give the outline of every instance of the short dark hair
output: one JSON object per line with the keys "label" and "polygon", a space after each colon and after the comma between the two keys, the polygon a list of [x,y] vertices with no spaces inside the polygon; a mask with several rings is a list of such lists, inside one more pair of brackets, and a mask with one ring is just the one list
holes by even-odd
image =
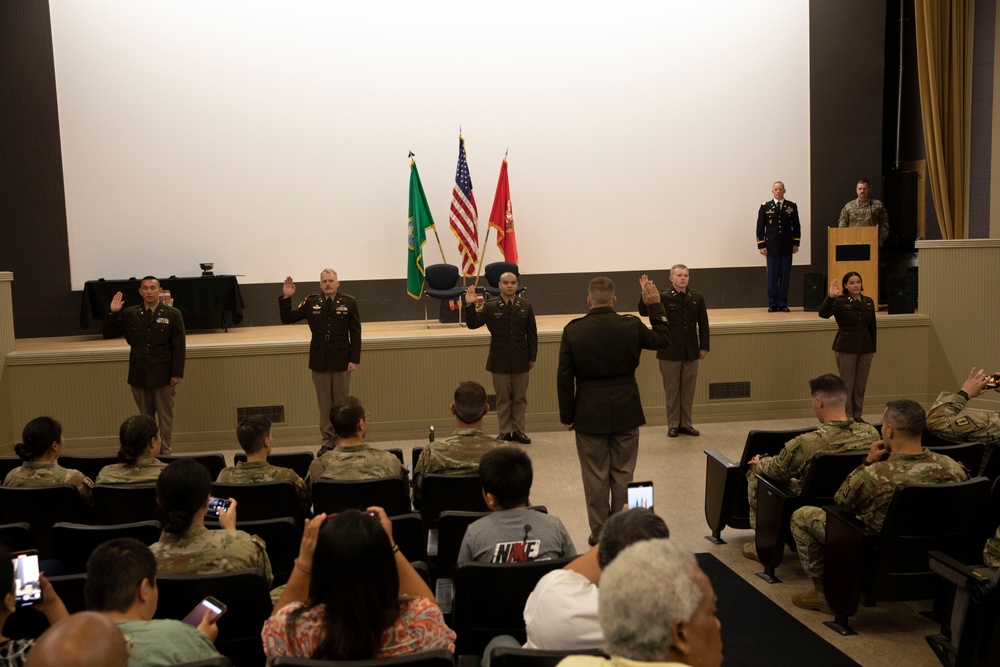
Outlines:
{"label": "short dark hair", "polygon": [[184,458],[173,462],[163,469],[156,482],[156,492],[158,504],[165,517],[163,531],[172,534],[182,534],[189,528],[195,515],[204,505],[211,492],[212,480],[206,467],[192,458]]}
{"label": "short dark hair", "polygon": [[485,414],[488,407],[486,390],[480,383],[473,381],[466,381],[459,384],[454,393],[453,400],[456,417],[465,424],[472,424],[480,421]]}
{"label": "short dark hair", "polygon": [[239,423],[236,433],[238,442],[244,451],[249,455],[259,452],[264,446],[264,439],[270,435],[272,423],[268,417],[261,415],[254,415],[246,418]]}
{"label": "short dark hair", "polygon": [[127,465],[134,465],[146,450],[153,438],[157,436],[159,429],[153,416],[149,415],[134,415],[127,418],[120,426],[119,434],[120,448],[117,455],[119,460]]}
{"label": "short dark hair", "polygon": [[492,494],[501,508],[506,509],[527,504],[533,479],[532,463],[528,455],[522,450],[516,447],[500,447],[484,453],[479,462],[479,477],[484,492]]}
{"label": "short dark hair", "polygon": [[598,556],[599,566],[603,569],[624,549],[634,543],[650,539],[669,538],[669,529],[664,520],[647,508],[633,508],[628,510],[617,512],[611,515],[602,528],[598,545]]}
{"label": "short dark hair", "polygon": [[361,419],[365,418],[366,414],[365,410],[359,399],[353,396],[347,396],[336,403],[330,410],[330,418],[334,431],[339,438],[346,438],[355,436],[359,430],[358,425]]}
{"label": "short dark hair", "polygon": [[615,296],[615,284],[609,277],[598,277],[592,279],[588,286],[588,295],[593,305],[611,305]]}
{"label": "short dark hair", "polygon": [[155,586],[157,569],[156,559],[151,550],[143,542],[131,537],[121,537],[103,543],[94,550],[87,561],[87,573],[84,589],[84,596],[87,609],[100,612],[126,612],[134,605],[137,592],[143,580],[148,579],[151,585]]}
{"label": "short dark hair", "polygon": [[846,296],[849,293],[846,286],[847,281],[853,276],[857,276],[862,283],[861,291],[864,292],[863,283],[863,279],[859,273],[855,271],[849,271],[843,275],[841,284],[842,288],[841,293]]}
{"label": "short dark hair", "polygon": [[857,181],[856,185],[864,183],[870,187],[870,183],[867,179],[861,178]]}
{"label": "short dark hair", "polygon": [[847,390],[843,380],[838,376],[834,374],[825,374],[809,380],[810,394],[812,396],[820,395],[828,400],[834,400],[838,399],[846,401]]}
{"label": "short dark hair", "polygon": [[22,431],[22,442],[16,444],[14,449],[18,457],[26,461],[31,461],[42,456],[48,451],[52,444],[59,441],[62,436],[62,428],[59,422],[50,417],[42,416],[29,421]]}
{"label": "short dark hair", "polygon": [[921,437],[926,425],[926,413],[922,407],[913,400],[905,399],[899,399],[888,402],[883,417],[883,421],[890,424],[904,435],[913,438]]}
{"label": "short dark hair", "polygon": [[142,278],[141,277],[140,283],[145,281],[152,280],[156,281],[159,286],[159,279],[155,276],[151,275],[147,275]]}

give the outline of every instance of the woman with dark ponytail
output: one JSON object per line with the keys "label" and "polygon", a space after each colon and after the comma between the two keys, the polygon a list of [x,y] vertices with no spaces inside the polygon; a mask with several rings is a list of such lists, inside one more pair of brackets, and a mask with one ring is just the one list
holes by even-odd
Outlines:
{"label": "woman with dark ponytail", "polygon": [[160,442],[159,431],[154,417],[147,415],[136,415],[128,418],[122,423],[119,432],[120,448],[117,455],[120,463],[106,466],[98,473],[96,484],[149,484],[155,482],[167,466],[155,457],[160,453]]}
{"label": "woman with dark ponytail", "polygon": [[236,529],[236,500],[230,499],[229,509],[217,513],[221,530],[208,530],[204,524],[208,508],[212,482],[208,470],[200,463],[192,459],[182,459],[169,464],[158,479],[156,486],[158,505],[165,518],[160,539],[150,547],[157,561],[158,571],[165,574],[216,573],[258,568],[263,571],[269,586],[273,579],[270,562],[263,543],[257,538]]}
{"label": "woman with dark ponytail", "polygon": [[26,425],[22,433],[22,442],[15,444],[15,452],[23,461],[21,467],[11,470],[2,484],[10,487],[47,486],[70,484],[76,486],[85,503],[90,504],[93,482],[82,473],[76,470],[63,468],[57,461],[63,449],[62,429],[60,423],[46,415],[32,420]]}

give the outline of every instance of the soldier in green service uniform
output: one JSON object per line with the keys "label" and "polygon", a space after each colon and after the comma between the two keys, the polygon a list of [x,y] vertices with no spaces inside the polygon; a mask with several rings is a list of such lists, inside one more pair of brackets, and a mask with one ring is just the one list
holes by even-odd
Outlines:
{"label": "soldier in green service uniform", "polygon": [[350,393],[350,374],[359,367],[361,350],[361,324],[357,301],[351,296],[338,292],[340,283],[336,272],[328,268],[320,273],[321,294],[309,295],[293,308],[291,298],[297,289],[291,276],[284,281],[282,295],[279,299],[280,318],[282,323],[289,324],[305,319],[311,331],[309,354],[309,366],[317,396],[322,443],[321,452],[331,449],[336,445],[336,435],[330,422],[330,411],[335,403]]}
{"label": "soldier in green service uniform", "polygon": [[167,465],[156,458],[160,452],[160,437],[155,419],[149,415],[136,415],[126,419],[122,424],[119,432],[120,448],[117,454],[120,463],[103,467],[95,480],[97,484],[153,484]]}
{"label": "soldier in green service uniform", "polygon": [[269,586],[273,579],[271,565],[262,540],[236,528],[236,501],[232,499],[230,509],[219,513],[220,530],[208,530],[204,524],[211,487],[210,475],[203,465],[191,458],[172,462],[160,476],[156,484],[158,502],[166,518],[159,541],[151,545],[160,572],[168,574],[221,573],[255,568],[263,571]]}
{"label": "soldier in green service uniform", "polygon": [[221,471],[216,481],[220,483],[239,484],[249,484],[282,481],[292,482],[295,488],[300,507],[304,513],[308,514],[311,507],[309,494],[304,481],[292,469],[271,465],[267,459],[273,445],[271,434],[271,420],[264,416],[252,416],[241,421],[237,428],[237,439],[247,455],[247,460],[238,462],[235,466],[226,468]]}
{"label": "soldier in green service uniform", "polygon": [[90,505],[93,482],[80,471],[65,468],[59,465],[57,460],[63,449],[62,429],[60,423],[51,418],[43,416],[32,420],[23,429],[22,442],[15,444],[15,453],[24,461],[21,466],[10,471],[3,482],[3,486],[12,487],[36,487],[69,484],[76,486],[85,503]]}
{"label": "soldier in green service uniform", "polygon": [[[777,456],[756,456],[750,460],[747,475],[751,527],[756,529],[757,489],[757,473],[764,474],[780,482],[786,482],[795,493],[801,493],[801,483],[809,471],[814,455],[821,452],[833,452],[867,448],[880,437],[876,429],[869,424],[856,422],[846,416],[846,387],[838,375],[826,374],[809,381],[812,408],[821,425],[818,430],[798,436],[787,442]],[[743,544],[743,555],[752,560],[758,560],[754,541]]]}
{"label": "soldier in green service uniform", "polygon": [[330,418],[339,442],[333,450],[325,452],[310,465],[307,480],[309,486],[318,479],[353,480],[381,479],[391,477],[400,477],[407,482],[406,473],[399,459],[392,453],[370,447],[364,442],[367,432],[367,425],[365,409],[357,397],[349,396],[334,404]]}
{"label": "soldier in green service uniform", "polygon": [[462,383],[456,388],[450,409],[455,418],[457,428],[453,435],[442,440],[430,443],[423,449],[415,467],[413,475],[414,497],[417,502],[421,500],[423,478],[429,474],[465,474],[478,472],[479,461],[486,452],[506,444],[482,432],[482,422],[489,409],[485,388],[477,382],[468,381]]}
{"label": "soldier in green service uniform", "polygon": [[870,183],[866,180],[860,179],[856,187],[857,199],[850,201],[843,207],[838,220],[838,227],[856,227],[879,226],[879,247],[884,243],[889,233],[889,220],[887,212],[882,202],[870,198]]}
{"label": "soldier in green service uniform", "polygon": [[[874,532],[880,529],[896,486],[903,483],[936,484],[959,482],[968,480],[968,474],[961,465],[948,457],[922,448],[921,436],[925,426],[926,414],[919,404],[910,400],[896,400],[888,403],[882,417],[882,439],[873,443],[864,464],[851,473],[835,494],[835,504],[854,515]],[[792,602],[801,608],[832,613],[825,599],[822,582],[825,552],[826,514],[820,507],[805,506],[792,513],[791,529],[805,574],[813,580],[813,587],[810,591],[793,595]]]}

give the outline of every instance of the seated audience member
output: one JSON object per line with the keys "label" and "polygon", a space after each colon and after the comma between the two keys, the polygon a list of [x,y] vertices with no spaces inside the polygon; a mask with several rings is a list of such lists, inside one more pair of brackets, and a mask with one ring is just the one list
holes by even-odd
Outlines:
{"label": "seated audience member", "polygon": [[159,571],[164,574],[217,573],[257,568],[263,570],[269,586],[273,579],[271,565],[263,543],[260,539],[236,529],[237,509],[235,500],[229,498],[231,505],[228,510],[219,512],[220,530],[208,530],[204,524],[211,488],[211,480],[207,469],[196,460],[175,460],[163,472],[157,481],[156,489],[158,504],[165,517],[160,540],[149,547],[156,559]]}
{"label": "seated audience member", "polygon": [[116,622],[127,643],[130,667],[151,667],[159,665],[172,665],[213,658],[218,655],[213,643],[218,634],[218,628],[213,617],[205,615],[197,628],[177,620],[160,619],[153,620],[158,601],[158,590],[156,581],[157,563],[149,548],[135,538],[117,538],[100,545],[88,559],[84,596],[88,610],[105,613]]}
{"label": "seated audience member", "polygon": [[414,498],[419,501],[422,496],[422,485],[424,477],[429,474],[465,474],[477,472],[479,460],[487,452],[495,448],[506,446],[505,442],[496,440],[482,431],[482,422],[489,409],[486,392],[483,386],[476,382],[468,381],[462,383],[456,388],[450,409],[455,418],[457,428],[452,436],[428,444],[422,451],[413,472]]}
{"label": "seated audience member", "polygon": [[[927,430],[943,439],[954,442],[982,442],[985,446],[982,467],[986,464],[992,452],[1000,442],[1000,412],[966,407],[968,401],[983,394],[994,376],[985,374],[983,370],[973,367],[963,385],[956,393],[942,392],[932,406],[927,416]],[[1000,387],[994,390],[1000,392]]]}
{"label": "seated audience member", "polygon": [[560,570],[553,571],[541,578],[526,602],[524,610],[527,638],[524,648],[551,650],[570,650],[601,649],[605,643],[598,616],[598,596],[602,573],[621,551],[630,545],[644,540],[669,538],[669,530],[664,520],[647,509],[637,508],[612,514],[602,529],[598,544]]}
{"label": "seated audience member", "polygon": [[232,467],[228,467],[221,471],[216,481],[220,483],[239,484],[249,484],[279,481],[289,481],[294,484],[302,512],[308,513],[311,507],[308,491],[303,480],[291,469],[271,465],[267,459],[272,449],[271,422],[266,416],[251,416],[240,422],[237,428],[237,438],[248,459],[240,462]]}
{"label": "seated audience member", "polygon": [[454,649],[455,633],[447,627],[431,590],[392,540],[392,525],[382,508],[371,507],[365,512],[349,510],[330,516],[320,514],[307,521],[296,565],[272,616],[265,623],[262,634],[265,654],[269,662],[280,655],[327,660],[363,660],[398,656],[438,648]]}
{"label": "seated audience member", "polygon": [[[801,493],[801,483],[811,467],[813,457],[816,453],[866,449],[880,437],[875,427],[863,422],[857,422],[846,415],[847,390],[843,382],[837,375],[825,374],[809,381],[812,408],[821,425],[818,430],[797,436],[785,444],[781,452],[773,456],[757,455],[749,461],[747,476],[751,527],[756,528],[757,486],[756,473],[764,474],[780,482],[786,482],[795,493]],[[743,556],[758,561],[753,541],[743,544]]]}
{"label": "seated audience member", "polygon": [[529,495],[533,477],[531,460],[523,450],[513,447],[505,447],[486,452],[479,462],[479,475],[485,500],[492,513],[472,523],[467,529],[461,545],[458,562],[507,563],[547,560],[576,555],[576,549],[562,522],[556,517],[528,508]]}
{"label": "seated audience member", "polygon": [[335,448],[324,451],[310,466],[306,481],[310,484],[319,479],[329,479],[349,481],[398,477],[406,479],[406,474],[398,458],[392,453],[370,447],[364,441],[367,434],[366,412],[362,404],[356,397],[348,396],[336,403],[331,410],[330,417],[331,423],[339,441]]}
{"label": "seated audience member", "polygon": [[690,665],[698,667],[716,667],[722,663],[721,625],[716,615],[716,599],[711,583],[689,552],[669,539],[651,539],[634,544],[623,550],[602,573],[599,595],[599,621],[605,640],[604,649],[611,659],[599,656],[570,656],[560,662],[558,667],[600,667],[649,665]]}
{"label": "seated audience member", "polygon": [[73,614],[53,625],[38,638],[28,657],[26,667],[127,667],[129,660],[124,637],[117,624],[108,615],[93,611],[85,611]]}
{"label": "seated audience member", "polygon": [[10,471],[2,484],[6,487],[35,487],[68,484],[76,486],[82,498],[88,505],[91,501],[91,489],[94,483],[81,472],[60,466],[57,461],[63,450],[62,427],[56,420],[43,416],[32,420],[26,425],[22,433],[22,442],[15,444],[15,452],[23,461],[21,466]]}
{"label": "seated audience member", "polygon": [[[0,546],[0,590],[5,592],[0,610],[0,667],[22,667],[36,640],[32,638],[20,639],[9,639],[1,633],[8,617],[16,611],[14,566],[9,553]],[[40,601],[35,603],[34,607],[43,613],[51,625],[69,616],[66,607],[44,575],[40,575],[42,597]]]}
{"label": "seated audience member", "polygon": [[[834,499],[837,506],[852,514],[873,531],[880,531],[896,485],[904,483],[937,484],[966,481],[968,475],[961,465],[950,458],[923,448],[921,443],[926,417],[923,407],[911,400],[896,400],[888,403],[882,417],[882,439],[873,443],[865,462],[849,475],[836,493]],[[791,519],[791,530],[805,574],[813,580],[813,589],[792,596],[792,603],[802,608],[832,613],[826,602],[823,590],[823,572],[825,551],[826,513],[820,507],[804,506],[794,512]]]}
{"label": "seated audience member", "polygon": [[95,480],[97,484],[153,484],[167,465],[156,458],[160,452],[160,442],[159,431],[154,417],[149,415],[136,415],[128,418],[122,423],[119,432],[120,448],[117,455],[120,463],[103,467]]}

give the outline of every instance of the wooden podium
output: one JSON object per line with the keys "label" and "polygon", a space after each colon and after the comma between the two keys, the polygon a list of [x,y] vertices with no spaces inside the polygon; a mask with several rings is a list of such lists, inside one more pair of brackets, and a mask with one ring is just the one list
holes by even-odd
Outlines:
{"label": "wooden podium", "polygon": [[850,271],[855,271],[861,275],[864,293],[878,303],[879,288],[878,279],[878,239],[879,229],[876,225],[867,227],[833,227],[828,229],[828,283],[826,287],[827,292],[831,281],[836,280],[841,290],[845,287],[840,283],[843,276]]}

